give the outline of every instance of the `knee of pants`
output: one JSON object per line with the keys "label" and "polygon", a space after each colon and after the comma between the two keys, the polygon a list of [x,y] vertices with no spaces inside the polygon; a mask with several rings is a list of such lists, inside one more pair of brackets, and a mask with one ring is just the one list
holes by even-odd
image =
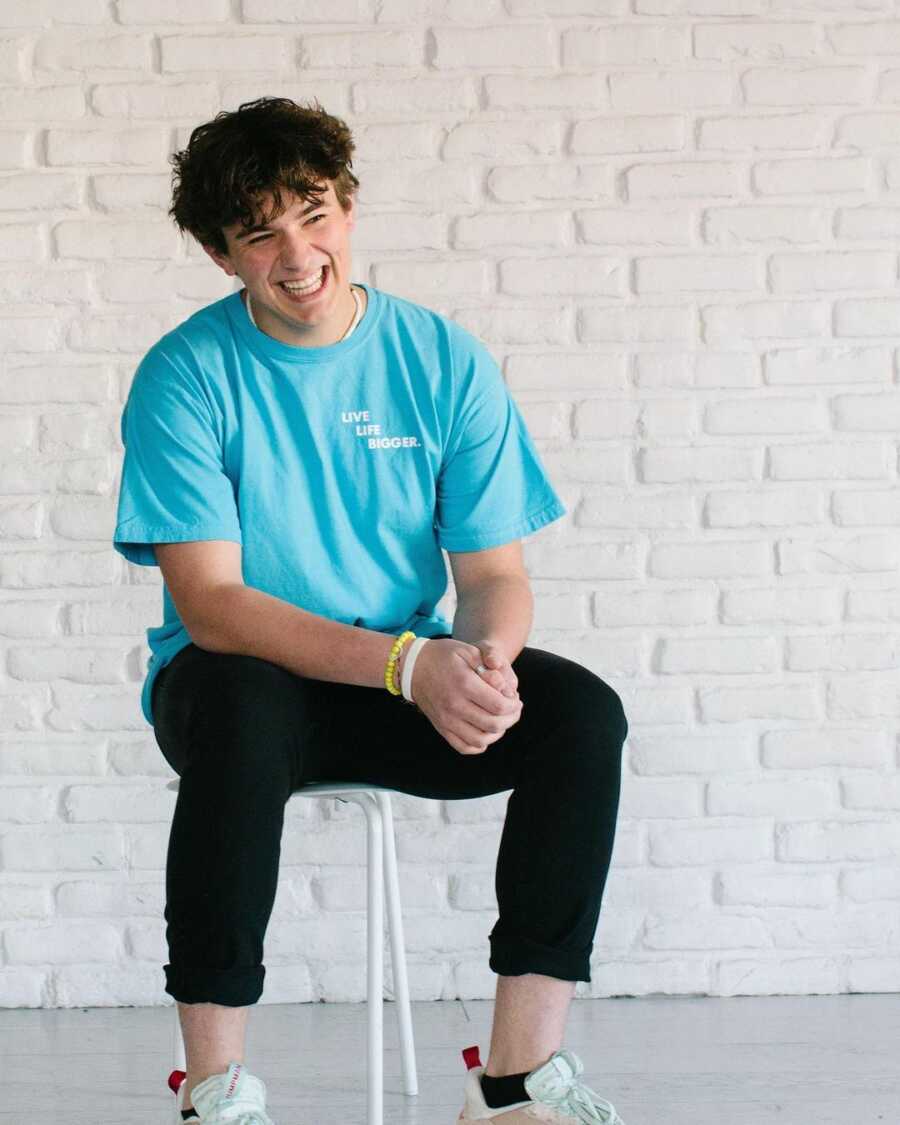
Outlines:
{"label": "knee of pants", "polygon": [[[609,793],[621,785],[624,743],[627,733],[627,722],[620,698],[614,690],[598,677],[593,676],[593,685],[585,685],[582,704],[570,739],[562,739],[561,743],[569,752],[570,769],[580,782],[585,791]],[[558,748],[557,753],[566,753]]]}
{"label": "knee of pants", "polygon": [[608,718],[610,729],[615,731],[615,738],[621,748],[627,737],[629,727],[623,703],[618,693],[608,684],[600,678],[595,676],[598,682],[602,702],[597,705],[602,706],[604,713]]}
{"label": "knee of pants", "polygon": [[619,695],[607,682],[587,668],[572,661],[568,661],[557,668],[557,674],[560,678],[559,690],[550,693],[551,698],[556,698],[567,713],[560,716],[561,720],[570,722],[577,719],[585,728],[601,731],[606,748],[621,751],[628,733],[628,724],[623,704]]}

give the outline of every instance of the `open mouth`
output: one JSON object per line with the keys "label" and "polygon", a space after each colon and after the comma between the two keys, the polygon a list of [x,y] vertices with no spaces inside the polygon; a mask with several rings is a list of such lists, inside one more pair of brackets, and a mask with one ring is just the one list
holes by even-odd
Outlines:
{"label": "open mouth", "polygon": [[329,279],[330,271],[326,264],[321,270],[317,282],[299,288],[292,284],[290,288],[283,281],[277,284],[288,300],[294,303],[304,303],[313,299],[323,292]]}

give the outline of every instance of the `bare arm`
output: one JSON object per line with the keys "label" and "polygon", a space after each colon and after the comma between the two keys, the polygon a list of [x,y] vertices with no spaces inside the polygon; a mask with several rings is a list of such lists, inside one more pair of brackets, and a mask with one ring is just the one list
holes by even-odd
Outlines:
{"label": "bare arm", "polygon": [[[347,625],[304,610],[288,602],[243,583],[240,545],[229,541],[198,541],[181,543],[155,544],[155,553],[176,608],[194,644],[211,652],[248,654],[273,662],[300,676],[329,681],[384,688],[384,671],[396,634]],[[394,675],[398,683],[403,661]]]}
{"label": "bare arm", "polygon": [[398,634],[391,634],[349,625],[304,610],[290,603],[252,587],[241,584],[219,587],[207,602],[205,624],[194,641],[199,647],[215,652],[249,654],[280,665],[297,675],[323,680],[384,688],[384,673],[391,648]]}

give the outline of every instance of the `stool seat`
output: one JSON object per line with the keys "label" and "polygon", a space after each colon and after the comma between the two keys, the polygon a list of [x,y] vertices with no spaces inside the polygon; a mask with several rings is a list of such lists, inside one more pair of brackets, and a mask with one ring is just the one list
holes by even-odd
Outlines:
{"label": "stool seat", "polygon": [[375,791],[388,793],[393,792],[390,788],[369,783],[360,783],[340,781],[333,782],[324,781],[305,784],[301,789],[294,792],[291,797],[316,796],[327,796],[333,793],[337,794],[360,791],[371,792]]}
{"label": "stool seat", "polygon": [[[367,1014],[368,1034],[367,1125],[383,1125],[383,1020],[384,980],[383,957],[384,909],[386,897],[395,998],[399,1028],[404,1093],[411,1097],[418,1093],[417,1074],[397,869],[395,837],[389,787],[365,783],[328,780],[306,784],[288,798],[331,798],[360,805],[366,814],[367,836]],[[175,1070],[169,1075],[168,1086],[177,1094],[187,1066],[177,1006],[173,1004]],[[177,792],[181,779],[177,777],[167,783],[167,789]],[[175,1125],[183,1125],[176,1105]]]}

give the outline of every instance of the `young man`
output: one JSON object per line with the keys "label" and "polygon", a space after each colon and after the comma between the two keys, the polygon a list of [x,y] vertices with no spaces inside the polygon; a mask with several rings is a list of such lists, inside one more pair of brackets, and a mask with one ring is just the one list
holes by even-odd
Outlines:
{"label": "young man", "polygon": [[[490,967],[499,975],[490,1053],[485,1067],[470,1047],[461,1121],[622,1123],[612,1106],[580,1081],[581,1062],[561,1044],[575,980],[590,981],[589,961],[613,845],[626,721],[619,695],[593,672],[564,657],[526,646],[533,603],[520,540],[566,513],[488,350],[450,318],[352,279],[350,236],[355,224],[353,145],[347,125],[322,110],[266,97],[198,127],[177,164],[173,217],[242,288],[202,309],[156,342],[138,366],[121,420],[125,452],[114,546],[126,559],[163,569],[163,624],[147,630],[151,655],[140,704],[167,761],[181,778],[166,862],[167,992],[177,1000],[188,1062],[179,1104],[185,1120],[267,1123],[264,1086],[242,1064],[247,1012],[264,988],[263,941],[276,891],[284,806],[291,793],[311,780],[361,780],[434,799],[461,799],[512,790],[496,863],[498,920],[490,935]],[[452,625],[435,612],[448,584],[441,548],[447,550],[459,600]]]}

